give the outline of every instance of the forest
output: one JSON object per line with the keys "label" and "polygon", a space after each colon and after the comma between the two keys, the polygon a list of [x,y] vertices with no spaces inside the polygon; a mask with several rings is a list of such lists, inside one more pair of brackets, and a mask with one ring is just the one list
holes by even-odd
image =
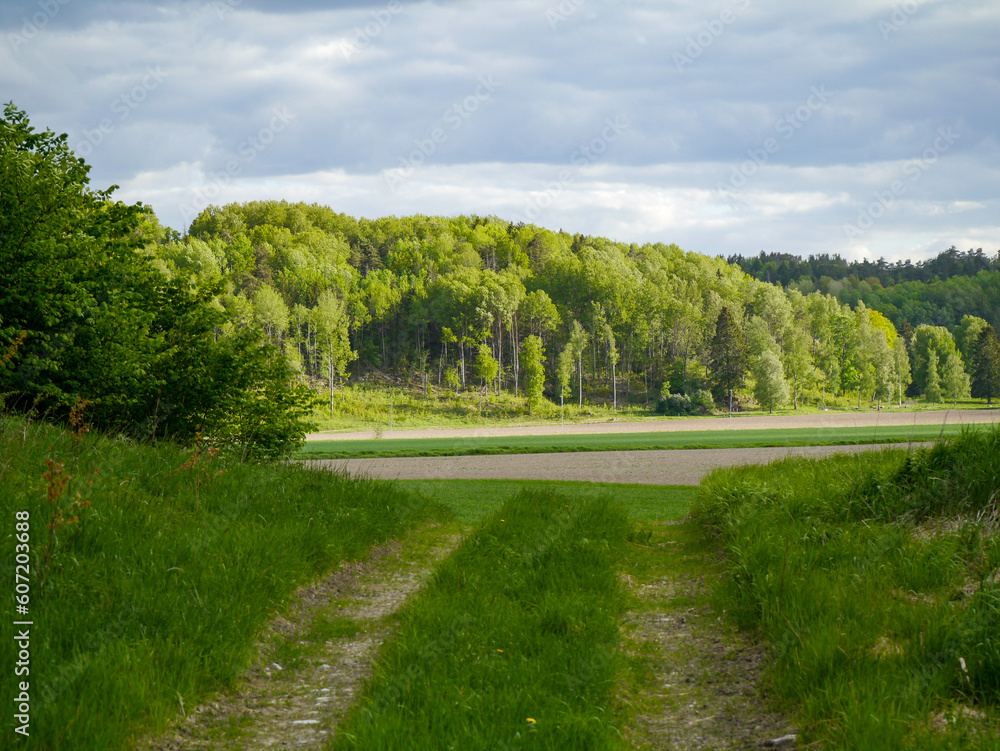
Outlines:
{"label": "forest", "polygon": [[[511,395],[531,413],[554,402],[610,408],[631,404],[672,414],[704,413],[717,408],[877,407],[919,397],[929,402],[977,397],[991,401],[1000,390],[1000,268],[980,253],[961,254],[952,249],[916,268],[977,272],[883,286],[877,278],[801,276],[785,285],[759,280],[736,264],[662,243],[632,244],[509,222],[494,216],[354,218],[322,206],[270,201],[207,207],[183,234],[162,226],[149,206],[125,204],[89,187],[88,166],[52,131],[37,132],[11,103],[0,120],[0,261],[7,272],[0,279],[0,392],[6,405],[66,417],[85,403],[91,424],[126,435],[233,446],[248,456],[285,456],[299,444],[325,398],[332,416],[337,393],[348,383],[410,388],[415,393]],[[824,271],[813,259],[800,270]]]}
{"label": "forest", "polygon": [[[727,404],[731,391],[737,407],[753,402],[763,408],[844,402],[878,406],[918,396],[933,401],[995,395],[999,359],[995,331],[1000,322],[1000,271],[991,260],[974,275],[882,286],[874,279],[802,277],[786,286],[759,281],[736,264],[660,243],[637,245],[508,222],[493,216],[353,218],[321,206],[270,201],[206,208],[182,238],[151,223],[148,251],[165,276],[184,275],[201,283],[226,285],[218,300],[236,327],[256,321],[297,370],[334,396],[338,383],[371,378],[429,389],[501,391],[526,397],[529,410],[544,398],[600,401],[614,408],[624,401],[654,403],[674,412],[696,412]],[[961,254],[951,249],[917,268],[976,268],[982,253]]]}

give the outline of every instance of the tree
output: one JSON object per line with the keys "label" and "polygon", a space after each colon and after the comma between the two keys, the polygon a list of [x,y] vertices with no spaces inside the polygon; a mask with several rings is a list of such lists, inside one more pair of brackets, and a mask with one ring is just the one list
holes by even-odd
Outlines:
{"label": "tree", "polygon": [[571,390],[571,384],[576,357],[571,343],[567,343],[561,351],[558,358],[556,372],[558,388],[561,399],[570,394]]}
{"label": "tree", "polygon": [[768,349],[758,359],[754,369],[755,384],[754,391],[755,398],[762,406],[766,406],[772,415],[775,407],[783,406],[788,401],[789,389],[783,373],[783,369],[777,353]]}
{"label": "tree", "polygon": [[[918,389],[922,392],[927,390],[929,352],[934,351],[937,358],[936,364],[940,369],[947,357],[957,351],[954,340],[951,334],[946,328],[938,326],[922,325],[916,327],[912,343],[913,359],[913,379]],[[936,401],[941,401],[939,396]]]}
{"label": "tree", "polygon": [[956,407],[958,398],[967,398],[970,394],[970,378],[966,372],[960,355],[956,352],[950,355],[945,362],[941,375],[941,384],[944,396],[952,400]]}
{"label": "tree", "polygon": [[521,348],[521,357],[525,378],[525,394],[527,398],[529,415],[535,410],[542,401],[544,389],[544,350],[540,338],[534,335],[529,335],[523,342]]}
{"label": "tree", "polygon": [[728,308],[724,306],[720,311],[716,324],[716,330],[709,349],[709,372],[713,380],[712,393],[717,404],[724,404],[730,394],[745,386],[747,347],[742,329]]}
{"label": "tree", "polygon": [[893,360],[893,375],[895,379],[895,383],[899,406],[902,407],[902,401],[903,395],[912,381],[910,367],[910,363],[905,339],[901,336],[897,338],[893,350],[892,356]]}
{"label": "tree", "polygon": [[928,353],[926,368],[926,374],[924,396],[928,402],[937,403],[941,401],[942,395],[940,385],[940,378],[938,372],[938,356],[936,350],[932,349]]}
{"label": "tree", "polygon": [[993,327],[988,325],[980,332],[976,340],[971,367],[971,393],[974,397],[987,399],[987,404],[991,404],[994,397],[1000,395],[1000,342]]}
{"label": "tree", "polygon": [[582,356],[588,344],[589,336],[580,323],[575,319],[571,326],[568,346],[574,354],[577,361],[578,377],[579,399],[579,407],[582,408]]}
{"label": "tree", "polygon": [[[144,438],[169,437],[186,443],[202,437],[219,446],[237,448],[243,456],[267,458],[287,453],[303,439],[315,399],[305,386],[296,382],[289,364],[274,346],[264,343],[258,327],[234,322],[232,311],[220,303],[224,285],[218,273],[207,273],[217,261],[213,247],[166,248],[176,241],[141,204],[129,205],[111,199],[114,187],[102,192],[89,189],[89,167],[68,149],[66,135],[34,132],[25,113],[7,104],[0,122],[0,268],[18,272],[0,274],[0,351],[9,353],[12,340],[20,343],[0,371],[0,392],[17,392],[8,403],[37,407],[59,417],[81,398],[90,402],[88,417],[93,426]],[[146,243],[165,252],[195,250],[195,264],[166,273],[150,259]]]}
{"label": "tree", "polygon": [[989,324],[982,318],[970,315],[965,315],[955,330],[954,335],[956,345],[965,363],[971,363],[974,358],[976,345],[980,334]]}
{"label": "tree", "polygon": [[328,381],[331,419],[334,411],[334,384],[336,376],[345,374],[348,363],[357,358],[357,352],[351,350],[348,328],[348,322],[345,303],[330,290],[325,290],[321,293],[315,309],[311,312],[312,323],[316,328],[320,351],[326,361],[328,372]]}
{"label": "tree", "polygon": [[254,315],[263,327],[269,339],[273,341],[280,347],[282,337],[288,327],[289,319],[289,309],[281,296],[274,288],[267,284],[262,284],[253,297]]}
{"label": "tree", "polygon": [[496,379],[499,369],[499,363],[493,356],[489,347],[482,343],[479,347],[475,364],[476,369],[482,381],[482,386],[486,391],[488,397],[489,384]]}

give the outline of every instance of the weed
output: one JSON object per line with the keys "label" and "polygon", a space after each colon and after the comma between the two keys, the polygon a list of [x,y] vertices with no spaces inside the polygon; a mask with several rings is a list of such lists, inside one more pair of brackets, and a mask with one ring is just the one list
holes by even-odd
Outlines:
{"label": "weed", "polygon": [[[1000,695],[1000,590],[993,573],[1000,562],[996,512],[1000,489],[1000,428],[989,431],[965,431],[928,449],[819,461],[795,460],[713,473],[704,481],[693,506],[692,517],[713,534],[725,554],[726,575],[717,595],[725,608],[743,627],[759,629],[771,643],[774,660],[771,677],[773,692],[804,719],[806,740],[849,749],[994,748]],[[976,715],[962,711],[975,705]]]}
{"label": "weed", "polygon": [[[445,518],[446,513],[430,502],[400,492],[388,483],[351,480],[339,475],[283,465],[248,465],[223,454],[211,458],[212,483],[199,482],[200,504],[197,510],[189,470],[177,472],[193,455],[172,445],[140,446],[71,425],[72,431],[9,414],[0,437],[0,456],[7,467],[0,488],[0,512],[7,519],[20,510],[30,512],[33,556],[43,561],[49,544],[47,524],[54,518],[52,545],[44,578],[45,597],[32,597],[30,619],[44,625],[44,638],[32,641],[32,733],[24,748],[125,748],[140,736],[163,729],[184,707],[188,711],[213,693],[228,687],[249,666],[258,634],[297,588],[428,518]],[[0,701],[13,704],[15,682],[0,682]],[[10,618],[0,622],[0,641],[12,643],[14,632]],[[204,474],[209,451],[205,447],[195,468]],[[80,490],[80,504],[96,499],[82,514],[73,504]],[[13,590],[13,566],[0,573]],[[335,624],[331,629],[346,631],[349,624]]]}

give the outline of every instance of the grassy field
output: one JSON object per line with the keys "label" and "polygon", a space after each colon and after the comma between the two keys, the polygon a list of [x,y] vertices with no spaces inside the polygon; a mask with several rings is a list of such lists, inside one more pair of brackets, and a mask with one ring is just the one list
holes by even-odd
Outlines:
{"label": "grassy field", "polygon": [[488,481],[470,480],[400,480],[395,483],[402,489],[448,507],[459,522],[470,525],[478,525],[497,510],[506,500],[523,492],[554,492],[573,499],[577,502],[605,496],[620,504],[631,520],[636,522],[677,520],[686,515],[695,495],[696,488],[687,486],[661,486],[584,482],[559,482],[524,480],[492,480]]}
{"label": "grassy field", "polygon": [[[298,586],[333,568],[340,560],[362,556],[374,544],[397,536],[426,518],[451,519],[448,510],[379,481],[353,481],[334,474],[309,472],[294,466],[251,466],[224,459],[213,452],[143,447],[78,430],[75,436],[62,429],[0,413],[0,503],[4,565],[0,571],[3,592],[21,594],[26,611],[16,615],[12,598],[0,623],[4,675],[0,695],[6,707],[13,707],[19,681],[29,682],[30,732],[24,748],[119,749],[136,737],[158,729],[217,690],[232,683],[247,666],[257,634]],[[30,673],[15,678],[15,621],[30,621]],[[14,739],[12,711],[5,714],[3,744]]]}
{"label": "grassy field", "polygon": [[626,602],[615,568],[631,530],[621,506],[605,499],[581,501],[546,492],[526,492],[509,499],[440,566],[427,589],[405,609],[397,635],[384,650],[362,698],[339,729],[332,748],[339,749],[621,749],[613,697],[618,665],[612,653],[618,638],[618,620]]}
{"label": "grassy field", "polygon": [[1000,749],[1000,429],[963,434],[929,450],[884,453],[813,462],[794,459],[768,466],[716,471],[703,482],[693,509],[694,518],[715,536],[726,558],[726,584],[719,592],[719,604],[744,628],[758,630],[770,642],[773,659],[769,687],[804,723],[804,742],[839,749]]}
{"label": "grassy field", "polygon": [[[562,412],[558,403],[545,399],[532,415],[528,415],[526,399],[508,393],[492,394],[481,399],[477,389],[457,393],[430,385],[427,398],[416,385],[390,387],[386,382],[373,382],[349,384],[334,394],[332,417],[329,402],[315,411],[314,419],[321,430],[375,430],[388,434],[391,426],[396,429],[439,427],[457,428],[537,424],[559,425],[561,419],[569,423],[588,421],[664,419],[664,415],[655,412],[657,393],[634,392],[630,398],[620,391],[617,410],[613,409],[607,394],[586,394],[583,406],[578,408],[576,399],[567,399]],[[787,407],[774,411],[775,415],[820,413],[822,403],[828,409],[856,411],[857,397],[826,398],[825,404],[816,393],[813,398],[800,403],[798,409]],[[917,402],[908,404],[907,411],[947,409],[947,404]],[[958,401],[957,407],[967,409],[986,407],[983,399]]]}
{"label": "grassy field", "polygon": [[310,441],[294,456],[298,459],[332,459],[425,456],[485,455],[532,453],[717,448],[742,448],[768,446],[847,445],[877,443],[904,443],[928,441],[960,433],[961,425],[911,425],[903,426],[848,428],[808,428],[741,430],[726,431],[717,430],[583,435],[549,435],[516,437],[380,439]]}
{"label": "grassy field", "polygon": [[[31,619],[31,735],[24,748],[124,748],[238,679],[251,658],[256,637],[298,586],[427,520],[456,521],[472,531],[457,553],[437,570],[430,587],[403,609],[397,636],[386,642],[369,685],[338,736],[337,748],[623,748],[637,713],[676,711],[657,683],[652,653],[625,653],[619,628],[625,609],[660,607],[637,603],[621,588],[622,575],[637,581],[722,580],[714,595],[718,611],[770,644],[768,690],[803,729],[802,743],[837,749],[999,749],[1000,730],[1000,429],[964,430],[934,448],[716,471],[699,489],[573,482],[428,480],[399,482],[360,481],[290,466],[248,466],[203,449],[150,448],[0,414],[0,508],[10,522],[1,535],[8,560],[0,579],[10,593],[24,587],[28,613],[0,622],[7,674],[14,670],[14,619]],[[802,441],[801,431],[762,431],[751,439]],[[4,681],[0,696],[14,706],[15,682]],[[938,437],[940,426],[924,434],[902,436],[909,441]],[[19,555],[26,555],[24,581],[14,575]],[[687,440],[690,433],[641,435]],[[705,439],[747,437],[710,431]]]}

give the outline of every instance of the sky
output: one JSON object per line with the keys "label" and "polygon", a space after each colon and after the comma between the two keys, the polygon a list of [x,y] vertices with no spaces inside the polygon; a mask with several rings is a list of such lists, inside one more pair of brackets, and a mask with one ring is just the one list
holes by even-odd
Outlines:
{"label": "sky", "polygon": [[118,185],[117,199],[151,205],[162,223],[183,232],[207,206],[271,198],[322,204],[355,217],[478,214],[628,242],[664,242],[707,255],[756,255],[759,251],[919,261],[949,248],[1000,251],[1000,3],[990,0],[842,0],[838,3],[772,2],[765,0],[438,0],[434,1],[184,0],[151,1],[5,0],[0,7],[0,100],[27,112],[34,127],[68,134],[70,146],[91,165],[92,188]]}

